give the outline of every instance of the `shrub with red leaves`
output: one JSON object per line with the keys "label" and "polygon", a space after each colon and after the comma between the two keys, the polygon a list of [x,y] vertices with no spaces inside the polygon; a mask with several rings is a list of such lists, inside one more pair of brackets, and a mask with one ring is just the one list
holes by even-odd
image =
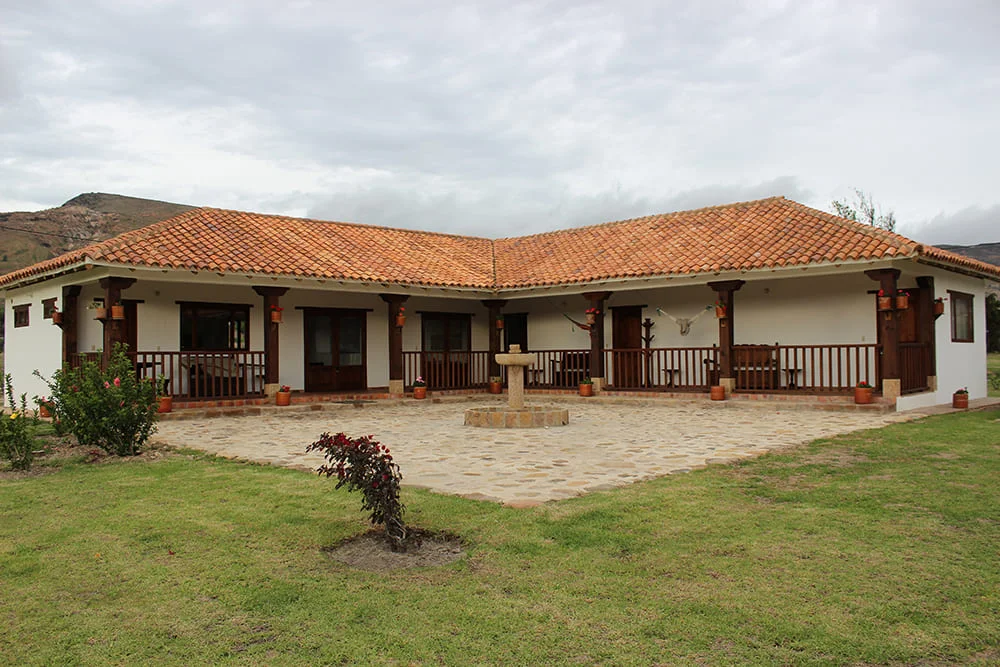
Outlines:
{"label": "shrub with red leaves", "polygon": [[336,489],[347,486],[348,491],[362,491],[362,509],[370,512],[370,521],[375,525],[383,524],[392,551],[405,551],[406,529],[402,519],[404,508],[400,500],[400,484],[402,477],[398,466],[394,463],[388,448],[375,441],[371,435],[352,438],[341,432],[334,435],[323,433],[318,440],[307,447],[306,452],[321,451],[328,462],[317,469],[318,474],[328,477],[336,475],[338,479]]}

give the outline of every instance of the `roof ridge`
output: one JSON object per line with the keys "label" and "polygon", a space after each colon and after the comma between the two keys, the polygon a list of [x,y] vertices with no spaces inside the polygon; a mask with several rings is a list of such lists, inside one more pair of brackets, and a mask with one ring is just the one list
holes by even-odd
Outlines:
{"label": "roof ridge", "polygon": [[523,236],[497,238],[495,241],[514,241],[535,238],[552,235],[561,234],[631,223],[654,218],[668,218],[677,216],[703,213],[708,211],[733,208],[761,203],[774,200],[780,200],[791,201],[780,195],[769,197],[744,201],[662,213],[657,213],[631,218],[584,225]]}

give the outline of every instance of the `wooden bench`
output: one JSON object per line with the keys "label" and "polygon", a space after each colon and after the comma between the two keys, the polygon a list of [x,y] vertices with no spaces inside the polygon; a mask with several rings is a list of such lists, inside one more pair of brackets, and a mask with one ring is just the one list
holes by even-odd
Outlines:
{"label": "wooden bench", "polygon": [[737,389],[776,389],[780,387],[778,354],[776,347],[764,345],[741,345],[733,345],[733,372],[735,376]]}

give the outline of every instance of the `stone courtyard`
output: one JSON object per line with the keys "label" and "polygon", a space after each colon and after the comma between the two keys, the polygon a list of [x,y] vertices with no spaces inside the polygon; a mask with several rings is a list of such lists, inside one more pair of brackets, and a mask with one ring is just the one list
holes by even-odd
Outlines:
{"label": "stone courtyard", "polygon": [[407,400],[352,404],[327,403],[291,408],[262,408],[261,415],[164,420],[155,438],[174,446],[190,447],[225,457],[309,470],[323,462],[320,456],[303,451],[324,431],[371,436],[389,447],[404,476],[404,485],[517,506],[526,506],[573,496],[787,448],[819,438],[913,419],[914,415],[889,413],[825,411],[784,406],[690,401],[606,401],[563,399],[534,400],[531,404],[568,408],[571,423],[555,428],[493,430],[463,425],[463,409],[473,406],[503,405],[499,398],[480,396],[439,402]]}

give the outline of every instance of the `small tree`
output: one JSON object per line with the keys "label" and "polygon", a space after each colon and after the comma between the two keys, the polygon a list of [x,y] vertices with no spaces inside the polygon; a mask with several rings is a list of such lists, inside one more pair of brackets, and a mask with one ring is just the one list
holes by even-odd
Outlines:
{"label": "small tree", "polygon": [[11,411],[9,415],[0,412],[0,457],[9,460],[14,470],[28,470],[32,464],[34,455],[34,438],[31,432],[38,423],[37,415],[28,412],[26,394],[21,394],[19,402],[13,390],[11,374],[6,374],[0,387],[0,408],[9,401]]}
{"label": "small tree", "polygon": [[880,206],[874,204],[872,196],[859,189],[855,188],[855,202],[844,202],[834,199],[832,206],[837,215],[858,222],[881,228],[891,232],[895,231],[896,221],[893,210],[883,214]]}
{"label": "small tree", "polygon": [[318,440],[307,447],[306,452],[321,451],[328,463],[321,466],[316,472],[327,477],[336,475],[338,479],[336,490],[347,485],[349,493],[358,490],[362,492],[362,509],[370,512],[370,520],[373,525],[383,524],[392,551],[405,551],[407,532],[402,516],[405,508],[400,500],[400,484],[402,477],[398,466],[393,461],[389,449],[376,441],[370,435],[352,439],[342,432],[331,436],[328,432],[322,434]]}

